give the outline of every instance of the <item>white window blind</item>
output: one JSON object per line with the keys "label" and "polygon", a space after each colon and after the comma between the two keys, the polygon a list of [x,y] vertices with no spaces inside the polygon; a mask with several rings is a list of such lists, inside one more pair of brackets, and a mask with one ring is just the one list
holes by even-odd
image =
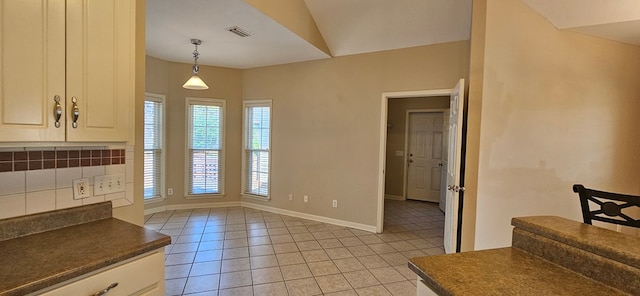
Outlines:
{"label": "white window blind", "polygon": [[188,106],[188,161],[187,180],[188,195],[218,194],[222,194],[223,158],[223,133],[224,101],[211,99],[197,99],[189,98],[187,102]]}
{"label": "white window blind", "polygon": [[162,196],[162,176],[163,122],[163,104],[162,99],[154,96],[146,96],[144,108],[144,170],[144,199],[156,198]]}
{"label": "white window blind", "polygon": [[271,100],[265,101],[250,101],[244,103],[245,115],[244,125],[243,184],[243,193],[246,194],[269,198],[270,168],[271,113]]}

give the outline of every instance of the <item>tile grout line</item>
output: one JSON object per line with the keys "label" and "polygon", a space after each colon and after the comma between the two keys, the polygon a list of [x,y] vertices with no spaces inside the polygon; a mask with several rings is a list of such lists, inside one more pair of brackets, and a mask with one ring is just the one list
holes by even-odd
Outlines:
{"label": "tile grout line", "polygon": [[[242,239],[246,239],[246,246],[239,246],[247,249],[247,257],[240,257],[230,258],[229,260],[245,258],[249,260],[249,270],[241,269],[249,272],[251,275],[251,288],[255,287],[253,275],[253,270],[261,269],[263,268],[254,268],[250,259],[257,256],[252,256],[250,248],[253,246],[259,246],[266,245],[272,248],[276,263],[282,277],[282,281],[269,282],[267,284],[280,283],[288,293],[288,281],[284,279],[284,275],[282,268],[281,262],[276,255],[287,253],[299,253],[299,256],[303,259],[301,264],[305,264],[306,268],[310,268],[308,264],[319,261],[308,261],[301,253],[316,250],[322,250],[329,258],[320,261],[324,262],[328,262],[337,267],[336,260],[349,259],[353,259],[361,264],[363,268],[355,271],[364,271],[378,284],[367,283],[357,289],[362,289],[376,286],[380,286],[389,293],[393,293],[389,286],[400,282],[383,283],[370,271],[379,268],[388,268],[396,272],[399,277],[407,279],[402,281],[406,284],[412,285],[415,290],[415,284],[397,268],[401,266],[391,262],[392,258],[384,258],[392,255],[384,255],[393,253],[394,255],[404,259],[408,258],[407,252],[411,252],[411,250],[401,251],[394,242],[403,242],[413,247],[415,252],[419,252],[423,247],[417,246],[407,241],[422,239],[426,243],[422,235],[414,235],[414,237],[400,237],[392,232],[385,231],[381,234],[374,234],[380,245],[384,245],[394,252],[373,251],[369,249],[372,255],[363,255],[357,256],[350,247],[364,246],[367,247],[371,245],[360,239],[364,236],[370,234],[362,234],[345,227],[335,227],[331,225],[321,223],[301,224],[308,233],[312,233],[309,228],[324,227],[323,231],[329,232],[333,240],[339,244],[332,247],[320,245],[318,238],[314,237],[313,240],[297,240],[293,239],[292,227],[299,227],[297,223],[301,223],[305,219],[292,218],[282,215],[278,215],[260,211],[249,211],[243,210],[237,211],[237,208],[226,208],[222,213],[218,212],[219,217],[215,219],[217,223],[209,224],[214,212],[207,208],[208,217],[203,219],[193,215],[199,210],[183,211],[171,211],[167,216],[167,212],[159,213],[145,217],[145,225],[149,224],[153,224],[152,228],[161,231],[169,223],[181,224],[179,234],[171,235],[175,237],[174,245],[177,244],[182,235],[199,235],[197,242],[194,242],[190,239],[184,242],[198,243],[194,256],[182,290],[182,293],[186,292],[187,282],[191,275],[193,268],[193,264],[197,263],[196,255],[199,251],[208,227],[214,225],[219,226],[221,231],[214,232],[224,237],[215,241],[221,241],[222,245],[219,270],[217,271],[218,277],[218,291],[221,291],[222,276],[224,273],[222,270],[222,264],[224,261],[224,255],[225,247],[232,247],[227,240],[226,232],[231,232],[228,227],[230,225],[237,225],[244,224],[243,228],[246,234]],[[385,263],[386,267],[368,267],[363,264],[362,258],[374,255]],[[325,250],[341,248],[351,256],[343,258],[331,258]],[[296,250],[291,252],[284,252],[276,253],[274,246],[280,244],[293,244]],[[354,291],[357,290],[344,274],[354,271],[343,271],[337,268],[339,274],[350,288],[344,291]],[[269,237],[270,244],[249,244],[251,237]],[[318,249],[311,249],[301,250],[299,244],[308,241],[314,241],[320,248]],[[291,239],[275,244],[270,238],[277,235],[288,235]],[[340,241],[340,239],[355,238],[362,244],[349,245],[345,245],[344,241]],[[267,229],[266,235],[259,235],[251,236],[251,229]],[[227,224],[228,220],[235,216],[239,223]],[[255,223],[262,224],[263,228],[255,228],[248,225]],[[310,277],[321,288],[317,282],[316,278],[324,275],[315,276],[312,272]],[[351,230],[348,236],[336,232]],[[202,228],[202,230],[192,230],[185,232],[186,228]],[[168,252],[168,256],[174,253],[173,245]],[[163,221],[155,220],[151,219],[163,217]],[[283,229],[271,232],[270,234],[269,229]],[[177,218],[177,212],[183,218],[175,219],[171,218]],[[197,225],[199,221],[205,221],[201,226]],[[390,219],[388,225],[395,225]],[[281,230],[285,230],[284,234],[278,234]],[[273,227],[267,225],[271,223],[275,223]],[[392,236],[382,236],[385,234],[392,234]],[[172,229],[177,225],[171,225]],[[393,215],[387,215],[389,218]]]}

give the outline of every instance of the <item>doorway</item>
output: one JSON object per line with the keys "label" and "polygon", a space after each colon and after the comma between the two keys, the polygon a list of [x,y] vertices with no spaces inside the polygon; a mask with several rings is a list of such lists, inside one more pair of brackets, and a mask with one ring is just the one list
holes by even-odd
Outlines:
{"label": "doorway", "polygon": [[404,92],[382,93],[382,116],[385,127],[384,133],[381,137],[381,154],[384,158],[380,168],[383,172],[380,177],[379,189],[383,194],[382,198],[379,198],[377,232],[383,232],[384,214],[384,199],[390,199],[403,201],[407,199],[409,159],[409,133],[410,125],[408,118],[412,113],[429,112],[449,113],[451,89],[443,89],[441,90],[431,90]]}
{"label": "doorway", "polygon": [[[432,114],[437,113],[447,115],[443,117],[442,123],[438,120],[437,126],[446,126],[446,119],[448,119],[448,111],[450,103],[449,96],[423,96],[419,97],[408,97],[392,98],[388,99],[387,113],[385,165],[384,194],[384,198],[403,201],[407,199],[408,194],[413,198],[417,200],[425,200],[425,198],[418,198],[412,193],[407,192],[408,186],[407,178],[410,170],[414,169],[414,164],[408,161],[417,161],[409,155],[415,152],[427,153],[423,151],[411,151],[409,147],[413,144],[410,130],[415,131],[411,127],[409,118],[420,113]],[[428,154],[435,152],[437,154],[441,152],[446,156],[447,150],[442,151],[432,151]],[[413,138],[418,141],[428,140],[428,135],[420,139]],[[438,140],[441,138],[446,139],[446,133],[443,133],[442,137],[437,136]],[[417,150],[425,147],[413,147]],[[438,202],[434,198],[429,201]],[[423,184],[411,184],[421,186]]]}
{"label": "doorway", "polygon": [[[395,154],[387,154],[387,150],[392,148],[387,146],[387,132],[389,128],[393,128],[393,124],[388,122],[389,114],[389,101],[393,99],[410,98],[431,98],[441,96],[448,96],[450,104],[449,122],[443,130],[445,134],[443,138],[448,141],[447,159],[443,166],[446,170],[446,177],[442,181],[446,180],[446,184],[441,186],[446,193],[444,244],[446,253],[459,252],[461,234],[460,230],[461,222],[463,182],[460,172],[463,166],[461,162],[463,146],[462,130],[463,124],[464,80],[460,79],[453,89],[415,91],[383,93],[381,101],[380,142],[379,155],[377,220],[376,231],[380,233],[383,232],[385,195],[387,168],[386,163],[389,155],[405,156],[405,162],[407,154],[398,153],[398,151],[394,151]],[[389,132],[389,137],[393,136]]]}

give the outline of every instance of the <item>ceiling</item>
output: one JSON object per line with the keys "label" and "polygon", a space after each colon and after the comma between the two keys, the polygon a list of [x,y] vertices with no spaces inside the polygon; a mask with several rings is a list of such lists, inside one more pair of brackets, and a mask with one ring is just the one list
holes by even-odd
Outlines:
{"label": "ceiling", "polygon": [[[202,45],[198,47],[200,64],[243,69],[271,65],[328,58],[345,55],[386,50],[470,39],[471,0],[305,0],[306,5],[331,53],[327,54],[258,10],[243,0],[147,0],[146,40],[147,54],[165,60],[188,63],[192,63],[193,46],[189,40],[194,37],[202,40]],[[239,26],[254,35],[242,38],[224,30],[233,26]]]}
{"label": "ceiling", "polygon": [[570,30],[594,36],[618,41],[635,45],[640,45],[640,0],[588,0],[588,6],[585,0],[522,0],[543,16],[558,28]]}
{"label": "ceiling", "polygon": [[[146,40],[147,54],[164,60],[188,63],[193,63],[191,38],[202,39],[202,45],[198,47],[200,64],[242,69],[320,59],[356,54],[470,39],[471,0],[303,0],[331,55],[318,48],[266,14],[243,0],[147,0]],[[584,5],[584,0],[522,0],[560,29],[566,29],[632,44],[640,45],[640,0],[589,0],[589,5]],[[236,25],[251,33],[250,37],[240,37],[225,30]]]}

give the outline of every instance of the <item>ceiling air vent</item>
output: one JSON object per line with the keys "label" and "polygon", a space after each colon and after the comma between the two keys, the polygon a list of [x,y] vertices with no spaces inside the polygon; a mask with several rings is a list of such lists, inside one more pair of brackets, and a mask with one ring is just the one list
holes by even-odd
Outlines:
{"label": "ceiling air vent", "polygon": [[252,35],[251,33],[243,29],[236,26],[228,28],[226,28],[226,30],[237,35],[241,37],[248,37]]}

